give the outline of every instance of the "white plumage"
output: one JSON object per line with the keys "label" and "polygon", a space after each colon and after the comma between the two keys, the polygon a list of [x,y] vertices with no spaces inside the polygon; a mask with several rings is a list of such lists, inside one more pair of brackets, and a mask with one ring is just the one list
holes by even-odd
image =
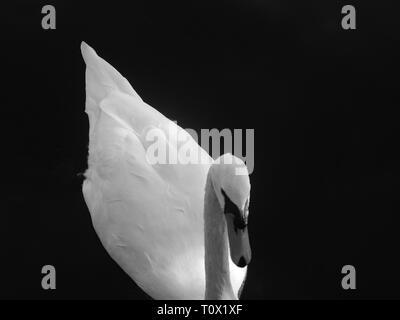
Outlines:
{"label": "white plumage", "polygon": [[[93,221],[93,225],[103,245],[110,255],[122,268],[147,294],[156,299],[204,299],[205,290],[204,241],[204,220],[203,216],[205,185],[208,171],[212,160],[204,150],[195,142],[189,134],[142,100],[129,83],[119,72],[97,55],[93,49],[83,42],[81,46],[82,54],[86,64],[86,110],[90,121],[88,168],[83,186],[83,193]],[[145,139],[148,130],[158,128],[164,132],[169,148],[179,149],[181,143],[185,143],[190,148],[209,160],[209,164],[150,164],[145,153],[150,143]],[[239,268],[229,258],[230,279],[236,297],[245,277],[246,268]],[[185,135],[187,141],[178,143],[174,133]]]}

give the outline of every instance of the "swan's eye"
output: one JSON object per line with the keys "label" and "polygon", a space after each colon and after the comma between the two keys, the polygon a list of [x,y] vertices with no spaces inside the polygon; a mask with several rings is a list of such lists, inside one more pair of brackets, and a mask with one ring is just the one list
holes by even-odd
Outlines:
{"label": "swan's eye", "polygon": [[224,213],[227,214],[232,214],[234,217],[234,227],[236,232],[238,228],[239,229],[241,230],[247,227],[247,216],[243,215],[240,211],[237,205],[233,203],[222,188],[221,187],[221,192],[224,197],[225,201]]}

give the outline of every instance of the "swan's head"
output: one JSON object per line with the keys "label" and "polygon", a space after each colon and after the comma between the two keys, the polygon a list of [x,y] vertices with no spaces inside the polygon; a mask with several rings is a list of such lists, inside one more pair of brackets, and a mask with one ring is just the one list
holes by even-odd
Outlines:
{"label": "swan's head", "polygon": [[242,267],[248,265],[251,259],[251,251],[249,242],[247,222],[248,224],[250,193],[250,184],[248,172],[246,166],[242,160],[230,154],[225,154],[216,160],[210,169],[211,177],[216,194],[227,224],[231,259],[237,266]]}

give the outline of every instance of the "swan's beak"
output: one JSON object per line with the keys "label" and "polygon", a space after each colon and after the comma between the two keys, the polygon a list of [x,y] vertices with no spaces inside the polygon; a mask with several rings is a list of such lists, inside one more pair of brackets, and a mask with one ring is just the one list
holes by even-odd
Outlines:
{"label": "swan's beak", "polygon": [[247,223],[241,220],[242,216],[238,217],[228,213],[229,214],[225,214],[227,225],[229,241],[230,251],[232,261],[239,267],[243,267],[247,266],[250,262],[251,258],[251,250],[249,240]]}

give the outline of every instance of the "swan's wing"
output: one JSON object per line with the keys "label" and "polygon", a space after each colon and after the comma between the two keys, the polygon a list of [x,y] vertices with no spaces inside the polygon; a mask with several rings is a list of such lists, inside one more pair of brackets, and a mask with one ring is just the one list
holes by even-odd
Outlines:
{"label": "swan's wing", "polygon": [[204,272],[203,209],[204,187],[209,164],[195,164],[184,165],[174,164],[149,164],[147,152],[150,145],[146,142],[146,133],[150,130],[156,128],[164,133],[168,152],[179,148],[183,142],[176,142],[173,138],[175,134],[186,135],[185,147],[200,153],[205,153],[187,133],[160,113],[143,102],[122,76],[102,59],[89,47],[83,44],[81,50],[87,65],[86,74],[86,111],[89,116],[90,125],[88,169],[83,187],[84,196],[90,212],[95,230],[107,251],[144,291],[155,298],[174,299],[202,299],[204,295]]}
{"label": "swan's wing", "polygon": [[86,65],[86,92],[88,96],[94,99],[98,102],[106,96],[111,91],[116,90],[141,100],[140,96],[135,91],[127,80],[113,67],[103,59],[97,55],[93,49],[84,42],[81,42],[81,52]]}

